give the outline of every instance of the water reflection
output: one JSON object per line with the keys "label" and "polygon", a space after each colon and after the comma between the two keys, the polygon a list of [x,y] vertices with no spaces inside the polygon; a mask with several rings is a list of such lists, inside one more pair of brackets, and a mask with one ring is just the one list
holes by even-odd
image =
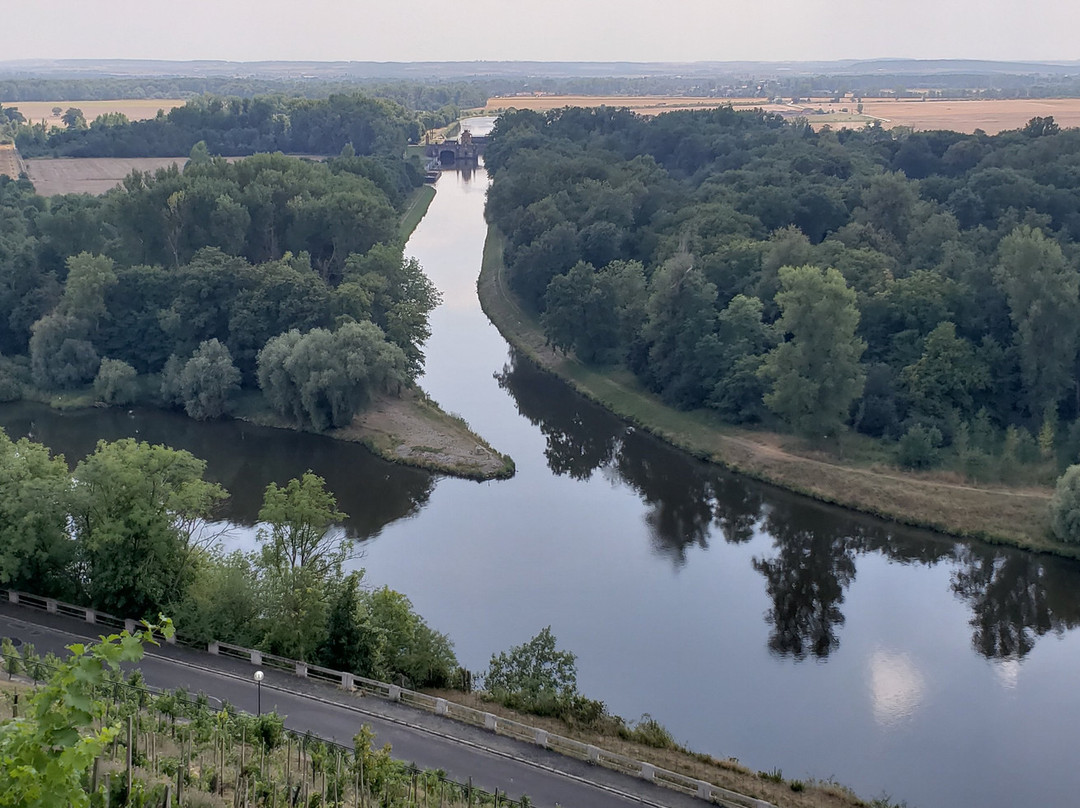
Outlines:
{"label": "water reflection", "polygon": [[0,426],[14,439],[33,434],[33,439],[64,455],[71,466],[93,451],[97,441],[127,437],[186,450],[207,462],[207,477],[225,487],[230,494],[219,515],[221,519],[248,526],[254,525],[266,486],[272,481],[281,484],[309,469],[323,477],[337,498],[339,509],[349,515],[345,528],[351,537],[363,540],[377,535],[387,523],[418,513],[432,493],[436,479],[428,473],[382,461],[361,446],[314,435],[263,428],[236,421],[196,422],[181,414],[155,410],[96,409],[62,414],[40,405],[21,403],[0,406]]}
{"label": "water reflection", "polygon": [[520,413],[539,428],[545,439],[545,457],[552,473],[584,481],[597,473],[633,488],[647,507],[644,518],[654,552],[681,568],[692,548],[706,549],[716,533],[730,544],[744,543],[765,532],[772,540],[772,554],[755,556],[750,563],[763,577],[771,604],[764,617],[770,629],[767,645],[773,654],[795,660],[825,659],[839,648],[845,594],[855,580],[858,555],[878,552],[899,565],[952,564],[952,591],[971,608],[972,646],[987,659],[1020,659],[1031,651],[1038,637],[1080,625],[1080,565],[1066,560],[977,544],[955,543],[928,532],[900,528],[874,519],[848,513],[759,485],[692,458],[619,421],[513,352],[496,380],[513,398]]}
{"label": "water reflection", "polygon": [[925,689],[925,679],[921,671],[907,654],[877,648],[871,655],[868,664],[873,716],[878,723],[886,726],[895,724],[912,716],[923,701]]}

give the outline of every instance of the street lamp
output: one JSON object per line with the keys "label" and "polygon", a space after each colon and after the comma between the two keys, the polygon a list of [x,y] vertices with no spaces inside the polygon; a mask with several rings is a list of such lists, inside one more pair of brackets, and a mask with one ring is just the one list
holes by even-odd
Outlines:
{"label": "street lamp", "polygon": [[263,670],[257,670],[254,674],[254,679],[257,684],[257,715],[261,717],[261,686],[264,675]]}

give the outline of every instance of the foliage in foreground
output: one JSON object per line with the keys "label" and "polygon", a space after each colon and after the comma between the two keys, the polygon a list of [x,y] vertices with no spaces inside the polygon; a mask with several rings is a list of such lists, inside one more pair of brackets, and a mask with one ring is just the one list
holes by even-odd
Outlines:
{"label": "foliage in foreground", "polygon": [[105,637],[98,643],[87,645],[79,643],[68,646],[71,656],[57,667],[44,685],[30,696],[27,713],[0,724],[0,805],[24,808],[82,807],[90,804],[90,796],[82,782],[92,763],[119,734],[119,722],[95,724],[106,716],[104,704],[95,698],[95,689],[106,684],[106,671],[118,671],[121,663],[141,659],[144,643],[156,644],[155,631],[169,638],[173,632],[171,624],[167,619],[161,627],[147,625],[134,635],[126,632]]}

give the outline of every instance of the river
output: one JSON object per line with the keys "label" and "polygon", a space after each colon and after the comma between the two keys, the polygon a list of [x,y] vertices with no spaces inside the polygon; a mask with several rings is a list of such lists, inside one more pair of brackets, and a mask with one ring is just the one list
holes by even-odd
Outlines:
{"label": "river", "polygon": [[810,501],[702,464],[613,418],[514,355],[478,307],[475,290],[485,232],[482,214],[487,177],[480,171],[442,174],[433,204],[407,246],[443,293],[443,303],[432,315],[423,388],[517,462],[517,475],[509,481],[478,483],[439,477],[381,462],[356,445],[231,422],[198,424],[178,415],[140,409],[59,414],[26,404],[0,407],[0,424],[14,437],[31,434],[74,460],[91,450],[96,439],[130,435],[187,449],[208,460],[208,475],[233,492],[225,517],[235,523],[229,546],[250,546],[261,493],[270,480],[285,481],[309,468],[324,476],[350,518],[345,528],[361,541],[367,582],[404,591],[432,626],[451,635],[463,665],[482,670],[492,653],[522,642],[547,625],[578,658],[579,688],[627,719],[650,713],[690,748],[801,779],[837,780],[868,799],[886,794],[913,807],[1075,805],[1080,783],[1074,756],[1080,734],[1080,701],[1073,678],[1080,662],[1080,564],[915,531]]}

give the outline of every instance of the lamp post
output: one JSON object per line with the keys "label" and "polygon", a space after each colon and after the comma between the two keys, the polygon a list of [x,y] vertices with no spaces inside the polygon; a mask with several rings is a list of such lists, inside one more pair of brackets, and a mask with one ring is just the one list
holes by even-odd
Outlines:
{"label": "lamp post", "polygon": [[261,684],[264,677],[264,674],[262,670],[257,670],[254,674],[254,679],[257,684],[257,715],[261,717]]}

